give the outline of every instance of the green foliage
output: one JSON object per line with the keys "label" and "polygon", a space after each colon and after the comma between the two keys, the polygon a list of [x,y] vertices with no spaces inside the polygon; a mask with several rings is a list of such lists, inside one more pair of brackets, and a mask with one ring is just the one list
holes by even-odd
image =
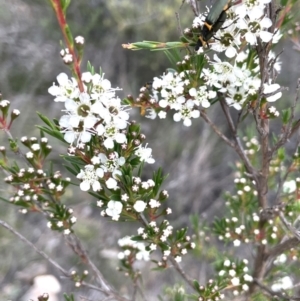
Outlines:
{"label": "green foliage", "polygon": [[74,295],[72,294],[70,295],[64,294],[64,300],[67,301],[75,301]]}

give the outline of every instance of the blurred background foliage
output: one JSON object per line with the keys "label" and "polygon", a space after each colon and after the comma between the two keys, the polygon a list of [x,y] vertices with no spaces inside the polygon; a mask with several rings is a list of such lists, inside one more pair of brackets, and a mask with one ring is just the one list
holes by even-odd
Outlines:
{"label": "blurred background foliage", "polygon": [[[138,96],[140,87],[162,73],[170,66],[164,52],[130,51],[122,49],[121,44],[145,40],[164,41],[176,41],[179,37],[178,22],[174,13],[179,13],[181,28],[190,27],[194,17],[191,8],[186,4],[181,7],[183,0],[165,0],[161,1],[141,0],[73,0],[68,12],[68,20],[74,36],[83,35],[86,41],[85,59],[82,65],[84,70],[88,59],[97,70],[100,66],[114,87],[122,87],[120,97],[130,94]],[[29,137],[40,135],[34,126],[40,122],[35,114],[37,110],[51,118],[59,118],[61,114],[62,104],[54,103],[47,91],[59,73],[68,71],[59,57],[61,34],[53,12],[47,1],[33,0],[0,0],[0,87],[3,98],[11,101],[11,107],[21,110],[21,115],[12,130],[14,137],[19,138],[25,135]],[[200,120],[196,120],[190,128],[185,128],[181,123],[175,124],[172,119],[151,121],[140,117],[137,110],[131,112],[133,118],[142,123],[142,128],[152,149],[156,163],[145,171],[145,177],[149,176],[155,168],[162,166],[165,173],[170,175],[165,184],[170,194],[169,206],[173,208],[173,224],[177,227],[190,225],[189,215],[199,216],[201,222],[211,223],[213,217],[221,214],[224,206],[223,193],[231,187],[232,179],[232,167],[230,163],[238,158],[211,133],[210,129]],[[66,204],[72,207],[79,219],[75,229],[86,245],[90,255],[101,269],[105,276],[124,293],[128,292],[129,280],[115,270],[117,260],[109,260],[117,254],[117,239],[128,234],[134,234],[138,225],[124,225],[121,230],[117,225],[99,216],[100,210],[95,205],[95,201],[75,187],[66,197]],[[74,285],[68,280],[60,279],[58,272],[54,269],[32,250],[0,227],[0,300],[25,300],[25,292],[32,287],[33,278],[38,275],[53,274],[60,280],[63,292],[74,292]],[[85,269],[64,243],[64,239],[49,230],[43,217],[33,213],[23,215],[13,206],[0,202],[0,218],[11,224],[39,247],[55,258],[66,269],[78,266]],[[299,74],[300,58],[299,54],[293,50],[290,41],[285,41],[276,47],[277,53],[284,50],[281,56],[283,72],[279,79],[280,83],[290,88],[281,99],[283,103],[291,102]],[[168,270],[162,273],[156,272],[145,274],[146,290],[155,296],[160,292],[162,284],[174,280],[175,275]],[[204,281],[210,276],[210,270],[203,263],[207,258],[201,253],[195,265],[195,259],[185,260],[191,275]],[[210,111],[211,118],[220,125],[223,131],[228,134],[227,126],[218,107],[214,106]],[[53,157],[56,168],[63,171],[62,162],[58,157],[59,153],[65,153],[65,147],[53,141]],[[81,289],[80,294],[91,299],[97,297],[96,293]],[[9,188],[2,184],[1,196],[9,196]],[[5,144],[6,138],[3,132],[0,137],[1,144]],[[208,244],[209,235],[202,242]],[[61,292],[58,300],[63,300]],[[274,129],[278,129],[278,125],[274,124]]]}

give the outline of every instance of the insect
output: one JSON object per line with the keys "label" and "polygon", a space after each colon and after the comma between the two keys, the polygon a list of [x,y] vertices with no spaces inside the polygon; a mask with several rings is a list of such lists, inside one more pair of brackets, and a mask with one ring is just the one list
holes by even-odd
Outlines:
{"label": "insect", "polygon": [[217,0],[214,4],[206,18],[200,34],[196,45],[195,48],[196,51],[201,47],[205,46],[203,45],[208,45],[208,41],[212,38],[215,33],[219,30],[226,20],[227,16],[226,11],[230,7],[229,5],[229,1],[231,0]]}

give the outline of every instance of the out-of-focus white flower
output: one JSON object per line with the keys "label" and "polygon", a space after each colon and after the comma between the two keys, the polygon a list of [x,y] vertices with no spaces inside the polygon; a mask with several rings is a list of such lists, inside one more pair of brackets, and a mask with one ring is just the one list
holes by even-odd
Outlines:
{"label": "out-of-focus white flower", "polygon": [[283,192],[286,193],[292,193],[296,191],[297,185],[296,187],[296,182],[293,180],[288,181],[284,182],[283,187]]}
{"label": "out-of-focus white flower", "polygon": [[289,289],[293,287],[293,283],[291,278],[288,276],[286,276],[280,279],[275,283],[271,286],[271,289],[275,292],[277,292],[283,290]]}
{"label": "out-of-focus white flower", "polygon": [[[280,89],[280,85],[278,84],[266,84],[265,82],[264,87],[264,94],[270,94]],[[268,96],[266,98],[268,102],[274,102],[279,99],[282,95],[282,92],[280,91],[274,95]]]}
{"label": "out-of-focus white flower", "polygon": [[140,213],[144,211],[147,205],[147,203],[145,203],[145,202],[141,200],[137,200],[133,206],[133,208],[134,208],[136,212]]}
{"label": "out-of-focus white flower", "polygon": [[119,218],[123,208],[123,204],[121,202],[117,201],[114,201],[112,200],[108,202],[107,206],[106,211],[105,211],[107,215],[112,217],[112,220],[116,220],[116,222]]}

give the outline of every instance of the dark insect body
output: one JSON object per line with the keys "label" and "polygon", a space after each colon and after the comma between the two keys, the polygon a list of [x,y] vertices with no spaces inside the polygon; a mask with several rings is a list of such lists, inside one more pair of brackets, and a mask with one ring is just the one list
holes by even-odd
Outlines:
{"label": "dark insect body", "polygon": [[230,0],[217,0],[214,4],[206,18],[203,26],[200,33],[195,49],[197,51],[200,47],[207,46],[209,41],[214,35],[222,26],[226,20],[227,16],[226,11],[229,7],[229,4],[228,4]]}

